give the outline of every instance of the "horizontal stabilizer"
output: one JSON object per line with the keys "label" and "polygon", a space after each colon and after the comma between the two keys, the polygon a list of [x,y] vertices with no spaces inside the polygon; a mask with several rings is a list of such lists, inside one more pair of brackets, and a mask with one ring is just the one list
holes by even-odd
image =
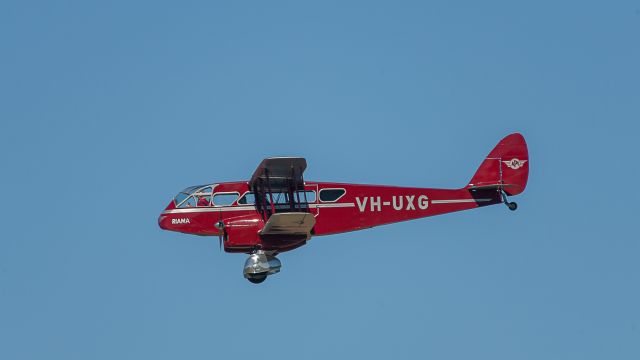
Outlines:
{"label": "horizontal stabilizer", "polygon": [[497,183],[495,184],[489,184],[477,186],[468,186],[467,189],[472,190],[499,190],[508,189],[513,187],[517,187],[520,185],[514,184],[501,184]]}

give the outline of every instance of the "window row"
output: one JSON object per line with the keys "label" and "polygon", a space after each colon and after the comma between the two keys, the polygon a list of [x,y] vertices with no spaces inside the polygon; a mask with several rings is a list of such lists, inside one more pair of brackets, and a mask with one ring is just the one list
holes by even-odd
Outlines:
{"label": "window row", "polygon": [[[319,193],[319,198],[321,202],[334,202],[341,198],[346,193],[346,189],[321,189]],[[316,202],[316,192],[311,190],[307,191],[298,191],[295,196],[294,201],[296,203],[312,203]],[[271,196],[267,195],[266,198],[266,202],[270,204],[270,198],[273,198],[274,204],[285,204],[289,203],[289,193],[272,193]],[[250,205],[255,204],[255,195],[251,192],[247,192],[238,202],[238,204],[245,205]]]}
{"label": "window row", "polygon": [[[228,206],[233,204],[237,200],[238,205],[254,205],[256,200],[254,193],[250,192],[245,193],[239,200],[239,193],[235,192],[211,194],[211,187],[206,187],[190,195],[186,192],[182,192],[176,196],[175,203],[178,208],[219,206]],[[341,198],[347,192],[343,189],[322,189],[319,193],[320,202],[334,202]],[[312,203],[316,202],[316,191],[297,191],[294,196],[293,202],[297,204],[300,203]],[[289,193],[281,192],[277,192],[266,195],[266,203],[270,204],[272,198],[274,204],[290,204]]]}

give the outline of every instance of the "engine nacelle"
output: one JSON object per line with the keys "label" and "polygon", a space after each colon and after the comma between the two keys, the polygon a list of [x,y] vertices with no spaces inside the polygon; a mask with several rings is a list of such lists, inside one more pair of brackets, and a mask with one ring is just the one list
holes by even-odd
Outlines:
{"label": "engine nacelle", "polygon": [[244,267],[244,277],[254,283],[259,283],[265,280],[268,275],[271,275],[279,272],[281,267],[281,262],[274,255],[269,255],[262,250],[258,250],[250,255],[246,261]]}

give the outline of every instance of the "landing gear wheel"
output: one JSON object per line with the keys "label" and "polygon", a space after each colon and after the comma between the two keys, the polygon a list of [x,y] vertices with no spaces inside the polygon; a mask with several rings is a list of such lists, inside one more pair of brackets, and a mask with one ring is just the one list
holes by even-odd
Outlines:
{"label": "landing gear wheel", "polygon": [[515,202],[509,202],[508,199],[506,192],[500,190],[501,197],[503,202],[508,208],[509,210],[514,211],[517,209],[517,203]]}
{"label": "landing gear wheel", "polygon": [[254,284],[258,284],[263,282],[266,280],[267,276],[266,274],[258,274],[256,275],[251,275],[251,276],[247,278],[247,280]]}

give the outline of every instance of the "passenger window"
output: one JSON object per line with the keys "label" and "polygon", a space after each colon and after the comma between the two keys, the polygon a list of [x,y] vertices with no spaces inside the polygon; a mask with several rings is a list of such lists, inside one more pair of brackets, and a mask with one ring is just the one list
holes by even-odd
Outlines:
{"label": "passenger window", "polygon": [[300,191],[298,192],[299,194],[300,202],[304,203],[305,201],[305,194],[306,196],[306,202],[311,203],[317,202],[316,201],[316,192],[314,191]]}
{"label": "passenger window", "polygon": [[[294,194],[293,199],[294,203],[305,203],[305,192],[306,194],[306,203],[314,203],[316,200],[316,191],[298,191],[297,194]],[[282,192],[275,192],[271,194],[271,197],[269,193],[265,193],[266,203],[271,203],[269,202],[272,195],[274,204],[289,204],[289,194]]]}
{"label": "passenger window", "polygon": [[238,193],[218,193],[213,195],[213,204],[217,206],[223,206],[230,205],[239,197]]}
{"label": "passenger window", "polygon": [[267,197],[267,202],[269,203],[271,198],[273,199],[273,203],[276,204],[286,204],[289,202],[288,198],[288,194],[283,192],[273,192],[275,193],[271,193],[271,197],[267,192],[266,199]]}
{"label": "passenger window", "polygon": [[243,205],[251,205],[255,204],[255,197],[254,193],[250,192],[249,192],[244,195],[238,200],[238,204]]}
{"label": "passenger window", "polygon": [[343,196],[346,192],[346,190],[342,189],[322,189],[319,193],[320,201],[327,202],[332,202],[336,201]]}

